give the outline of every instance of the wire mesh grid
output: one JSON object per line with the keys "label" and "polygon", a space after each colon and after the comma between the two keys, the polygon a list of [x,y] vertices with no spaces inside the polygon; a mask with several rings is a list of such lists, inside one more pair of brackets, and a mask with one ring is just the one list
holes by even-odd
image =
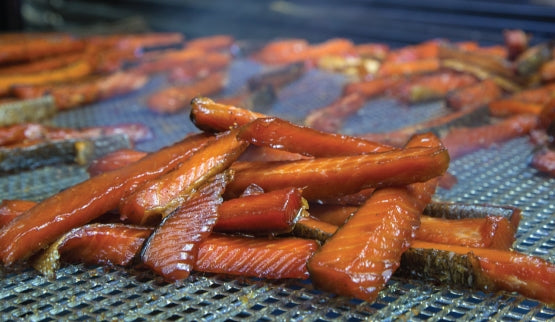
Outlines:
{"label": "wire mesh grid", "polygon": [[[66,265],[60,269],[55,280],[49,280],[29,268],[12,271],[0,271],[0,317],[5,321],[26,319],[35,321],[66,320],[118,320],[131,321],[154,320],[294,320],[327,321],[394,320],[398,319],[444,321],[467,320],[532,320],[541,321],[555,319],[555,310],[540,302],[507,292],[486,293],[394,277],[373,304],[316,290],[310,281],[288,280],[269,280],[196,273],[180,283],[167,283],[149,271],[139,268],[86,267],[81,265]],[[486,203],[517,206],[522,209],[523,215],[515,244],[516,250],[555,261],[555,179],[543,176],[527,164],[534,148],[526,138],[519,138],[486,150],[481,150],[452,161],[448,170],[458,178],[458,183],[450,190],[439,189],[434,197],[438,200],[471,203]],[[143,103],[148,94],[168,84],[163,77],[155,77],[140,92],[59,114],[49,121],[54,125],[76,127],[134,122],[143,122],[152,128],[154,139],[138,144],[137,149],[152,151],[176,141],[188,133],[196,130],[189,120],[188,110],[169,116],[152,114]],[[345,78],[313,69],[279,92],[277,102],[269,113],[295,121],[302,120],[310,110],[329,104],[339,95]],[[380,99],[370,102],[344,123],[343,133],[379,132],[422,120],[446,112],[441,101],[408,107],[390,100]],[[88,177],[84,168],[76,165],[59,165],[0,177],[1,198],[41,200]],[[229,83],[222,95],[229,95],[239,90],[249,77],[264,70],[262,66],[245,59],[237,59],[230,68]]]}

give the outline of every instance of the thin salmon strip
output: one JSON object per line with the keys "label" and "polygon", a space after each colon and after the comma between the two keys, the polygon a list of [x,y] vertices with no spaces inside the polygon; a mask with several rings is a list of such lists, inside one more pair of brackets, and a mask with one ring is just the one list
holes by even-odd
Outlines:
{"label": "thin salmon strip", "polygon": [[[417,183],[404,187],[397,187],[377,189],[366,202],[358,210],[315,254],[309,261],[308,267],[312,281],[318,288],[341,295],[354,297],[368,301],[373,301],[400,264],[401,256],[409,247],[414,235],[420,224],[420,217],[421,213],[430,200],[436,188],[438,179],[436,178],[423,183]],[[419,135],[410,140],[406,147],[417,146],[428,146],[441,145],[438,139],[430,135]]]}
{"label": "thin salmon strip", "polygon": [[366,98],[359,93],[349,93],[337,99],[337,100],[326,106],[312,110],[307,116],[305,120],[306,125],[315,129],[328,132],[336,132],[340,131],[344,120],[349,116],[354,114],[363,107]]}
{"label": "thin salmon strip", "polygon": [[229,131],[222,134],[191,155],[188,159],[184,160],[177,168],[158,178],[147,183],[121,200],[118,208],[122,219],[134,224],[149,224],[156,223],[169,214],[189,198],[190,193],[203,184],[207,179],[229,167],[247,147],[248,143],[236,139],[236,131]]}
{"label": "thin salmon strip", "polygon": [[289,278],[305,279],[309,277],[306,265],[307,261],[319,246],[317,242],[313,240],[297,238],[277,238],[273,239],[238,236],[230,236],[213,234],[200,245],[194,269],[198,271],[274,279]]}
{"label": "thin salmon strip", "polygon": [[197,97],[192,100],[191,105],[192,108],[190,117],[195,126],[204,131],[217,132],[226,131],[233,127],[244,125],[258,118],[268,117],[266,115],[230,105],[222,104],[216,102],[206,97]]}
{"label": "thin salmon strip", "polygon": [[17,199],[13,200],[9,200],[7,199],[2,201],[0,204],[0,228],[5,226],[14,219],[37,204],[36,202],[24,200],[19,200]]}
{"label": "thin salmon strip", "polygon": [[192,84],[180,85],[171,86],[156,92],[150,95],[147,100],[147,105],[152,111],[160,113],[175,113],[188,107],[191,101],[195,96],[202,95],[209,95],[214,94],[222,90],[224,87],[226,79],[226,73],[222,72],[210,74]]}
{"label": "thin salmon strip", "polygon": [[538,116],[524,114],[513,116],[493,124],[490,124],[478,127],[467,127],[453,128],[441,139],[449,151],[450,158],[456,158],[461,156],[483,148],[487,148],[495,144],[501,143],[514,138],[522,136],[528,133],[538,125]]}
{"label": "thin salmon strip", "polygon": [[512,99],[501,99],[489,103],[489,108],[490,114],[494,116],[503,117],[510,116],[518,114],[526,114],[539,115],[542,111],[544,106],[541,104],[528,102],[524,102]]}
{"label": "thin salmon strip", "polygon": [[216,175],[197,191],[193,196],[174,212],[166,217],[147,241],[141,255],[142,262],[158,274],[171,281],[183,280],[187,278],[192,270],[196,260],[199,244],[209,236],[218,217],[218,208],[222,201],[221,195],[230,176],[231,172],[223,172]]}
{"label": "thin salmon strip", "polygon": [[87,170],[90,176],[95,176],[100,174],[106,172],[118,169],[137,161],[145,157],[148,153],[131,149],[121,149],[108,154],[98,159],[92,161]]}
{"label": "thin salmon strip", "polygon": [[447,95],[446,100],[447,106],[455,110],[461,110],[474,109],[487,104],[501,97],[502,91],[500,87],[491,79],[487,79],[480,82],[460,89],[450,93]]}
{"label": "thin salmon strip", "polygon": [[507,218],[495,216],[488,216],[484,218],[471,218],[456,220],[445,219],[421,216],[421,225],[416,234],[416,239],[418,240],[437,243],[486,248],[509,250],[515,240],[516,230]]}
{"label": "thin salmon strip", "polygon": [[303,196],[310,201],[329,198],[356,193],[365,188],[405,185],[415,182],[422,182],[443,174],[447,169],[449,162],[449,156],[443,147],[426,148],[422,147],[360,155],[319,158],[279,162],[246,162],[236,163],[231,167],[237,171],[235,177],[226,190],[226,196],[239,196],[245,188],[254,183],[262,187],[265,191],[269,191],[287,187],[304,187]]}
{"label": "thin salmon strip", "polygon": [[512,292],[518,292],[524,295],[544,302],[551,305],[555,304],[555,268],[555,264],[546,261],[538,257],[511,251],[492,249],[478,248],[430,243],[419,241],[414,241],[413,246],[416,249],[430,249],[448,252],[448,255],[451,260],[458,255],[464,255],[471,256],[477,259],[479,265],[475,269],[478,273],[483,274],[492,281],[493,286],[486,290],[491,291],[500,290],[504,290]]}
{"label": "thin salmon strip", "polygon": [[225,201],[218,209],[219,216],[214,229],[221,232],[239,232],[257,234],[263,234],[284,233],[292,230],[296,219],[306,207],[302,197],[302,189],[298,188],[285,188],[260,194],[241,197]]}
{"label": "thin salmon strip", "polygon": [[255,145],[265,146],[313,157],[324,157],[346,155],[351,155],[376,152],[388,151],[394,149],[391,147],[356,137],[318,131],[308,127],[302,127],[278,118],[260,118],[241,128],[238,134],[238,137]]}
{"label": "thin salmon strip", "polygon": [[0,230],[0,260],[7,266],[24,259],[58,239],[62,235],[74,228],[85,224],[107,212],[116,208],[121,199],[140,185],[171,170],[181,162],[189,157],[192,152],[199,148],[200,144],[206,141],[211,136],[204,134],[199,134],[185,138],[180,142],[150,154],[141,160],[122,168],[96,176],[60,192],[46,199],[21,215]]}
{"label": "thin salmon strip", "polygon": [[125,266],[130,266],[142,247],[145,241],[152,232],[152,228],[135,226],[129,226],[121,224],[89,224],[72,230],[63,236],[37,258],[33,260],[33,267],[49,278],[54,278],[62,257],[64,261],[94,265]]}

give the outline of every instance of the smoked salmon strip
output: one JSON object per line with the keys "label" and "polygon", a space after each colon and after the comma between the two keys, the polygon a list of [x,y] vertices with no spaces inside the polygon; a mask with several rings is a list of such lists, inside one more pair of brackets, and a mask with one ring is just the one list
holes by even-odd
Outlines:
{"label": "smoked salmon strip", "polygon": [[490,114],[494,116],[503,117],[510,116],[518,114],[526,114],[539,115],[542,111],[544,106],[541,104],[520,101],[512,99],[501,99],[489,103],[489,108]]}
{"label": "smoked salmon strip", "polygon": [[121,149],[108,154],[98,159],[93,160],[87,169],[90,176],[95,176],[100,174],[106,172],[118,169],[128,165],[141,159],[145,157],[148,153],[131,149]]}
{"label": "smoked salmon strip", "polygon": [[343,122],[347,117],[354,114],[364,106],[365,98],[359,93],[351,93],[338,98],[337,100],[326,106],[312,110],[307,116],[305,120],[306,125],[315,129],[328,132],[337,132],[341,130]]}
{"label": "smoked salmon strip", "polygon": [[306,207],[302,197],[302,189],[298,188],[286,188],[284,189],[276,190],[261,194],[246,196],[225,201],[218,209],[218,218],[214,230],[221,232],[238,232],[258,234],[263,234],[284,233],[292,230],[297,218]]}
{"label": "smoked salmon strip", "polygon": [[196,79],[206,77],[212,73],[220,72],[229,66],[231,62],[231,56],[227,54],[217,53],[209,53],[198,58],[187,62],[174,65],[169,73],[168,78],[171,82],[187,82]]}
{"label": "smoked salmon strip", "polygon": [[434,72],[439,70],[441,66],[439,60],[436,58],[429,59],[425,59],[412,61],[400,62],[391,61],[387,61],[382,64],[378,70],[377,75],[379,77],[404,76],[409,75],[428,73]]}
{"label": "smoked salmon strip", "polygon": [[476,258],[479,265],[475,269],[490,280],[490,287],[484,290],[488,291],[505,290],[511,292],[517,292],[524,295],[544,302],[551,305],[555,304],[555,265],[538,257],[524,254],[512,251],[439,244],[420,241],[414,241],[412,247],[416,249],[430,249],[448,252],[449,259],[453,261],[453,256],[467,255]]}
{"label": "smoked salmon strip", "polygon": [[190,48],[199,49],[205,51],[228,51],[235,41],[233,37],[228,35],[215,35],[209,36],[196,38],[190,40],[185,43],[186,48],[192,49]]}
{"label": "smoked salmon strip", "polygon": [[257,184],[267,191],[288,187],[303,187],[303,196],[310,201],[355,193],[365,188],[399,185],[403,185],[415,182],[422,182],[443,174],[447,169],[449,162],[449,155],[443,147],[428,148],[422,147],[417,147],[400,150],[352,156],[342,156],[278,162],[240,162],[231,167],[237,170],[235,177],[226,190],[226,196],[238,196],[250,184]]}
{"label": "smoked salmon strip", "polygon": [[194,270],[204,272],[218,273],[274,279],[288,278],[305,279],[309,278],[306,265],[309,258],[318,249],[319,245],[315,240],[290,237],[270,239],[241,236],[230,236],[213,234],[200,245]]}
{"label": "smoked salmon strip", "polygon": [[232,174],[230,171],[218,173],[195,192],[192,197],[164,219],[147,241],[141,253],[141,259],[144,264],[158,274],[170,281],[185,280],[191,272],[196,261],[199,244],[207,238],[211,233],[218,216],[218,208],[222,201],[221,195]]}
{"label": "smoked salmon strip", "polygon": [[[318,288],[341,295],[353,297],[368,301],[373,301],[400,264],[401,256],[409,247],[420,224],[420,216],[425,206],[429,203],[437,185],[438,177],[426,182],[411,184],[405,187],[396,187],[377,189],[358,210],[309,260],[308,267],[312,281]],[[411,139],[407,144],[406,148],[422,146],[441,146],[439,140],[432,135],[419,135]]]}
{"label": "smoked salmon strip", "polygon": [[504,142],[511,139],[527,134],[533,129],[537,127],[538,121],[538,116],[523,114],[513,116],[495,123],[477,127],[465,127],[453,128],[441,139],[449,151],[450,158],[456,158],[482,148],[487,148],[495,144]]}
{"label": "smoked salmon strip", "polygon": [[264,114],[255,112],[238,107],[218,103],[206,97],[196,97],[191,102],[191,111],[190,118],[197,128],[204,131],[217,132],[226,131],[233,127],[244,125],[258,118],[268,117]]}
{"label": "smoked salmon strip", "polygon": [[168,87],[152,94],[150,96],[147,100],[147,105],[152,111],[160,113],[176,113],[179,111],[187,108],[194,97],[200,95],[209,95],[217,93],[223,89],[226,81],[226,73],[222,72],[217,73],[212,73],[201,79],[191,84],[177,85]]}
{"label": "smoked salmon strip", "polygon": [[85,224],[107,212],[116,208],[121,199],[146,181],[153,179],[171,170],[197,150],[210,136],[206,134],[199,134],[185,138],[180,142],[152,153],[139,161],[122,168],[93,177],[58,193],[46,199],[21,215],[0,230],[0,261],[7,266],[24,259],[53,242],[62,235],[74,228]]}
{"label": "smoked salmon strip", "polygon": [[487,216],[484,218],[470,218],[454,220],[421,216],[421,225],[416,234],[416,240],[436,243],[495,249],[509,250],[512,246],[516,235],[516,228],[511,225],[508,218],[496,216]]}
{"label": "smoked salmon strip", "polygon": [[473,84],[477,82],[476,78],[467,74],[460,74],[452,72],[437,72],[439,73],[417,76],[404,82],[393,88],[389,92],[390,95],[406,103],[414,103],[436,99],[443,98],[450,92]]}
{"label": "smoked salmon strip", "polygon": [[142,247],[145,241],[152,232],[152,228],[136,226],[130,226],[122,224],[89,224],[72,230],[63,236],[49,247],[46,251],[33,260],[33,266],[39,271],[49,278],[55,278],[56,271],[60,266],[61,258],[65,261],[90,265],[127,266],[131,265]]}
{"label": "smoked salmon strip", "polygon": [[31,208],[37,204],[33,201],[22,200],[16,199],[12,200],[4,199],[0,204],[0,228],[5,226],[15,218]]}
{"label": "smoked salmon strip", "polygon": [[459,110],[474,109],[487,104],[501,97],[502,91],[500,87],[491,79],[487,79],[478,83],[460,89],[450,93],[447,95],[446,100],[447,106],[455,110]]}
{"label": "smoked salmon strip", "polygon": [[248,143],[236,139],[236,131],[229,131],[220,135],[184,160],[177,168],[158,178],[148,182],[121,200],[119,208],[121,218],[131,223],[140,224],[151,224],[159,222],[161,218],[167,216],[189,198],[190,193],[203,184],[207,179],[229,167],[246,148]]}
{"label": "smoked salmon strip", "polygon": [[260,118],[255,120],[241,128],[238,134],[239,138],[259,146],[265,146],[290,152],[316,157],[323,157],[380,152],[392,150],[394,148],[356,137],[332,133],[323,132],[307,127],[299,126],[279,118],[271,118]]}
{"label": "smoked salmon strip", "polygon": [[41,71],[29,74],[0,75],[0,95],[8,93],[11,89],[13,87],[17,85],[37,85],[48,84],[57,82],[70,81],[82,78],[89,75],[93,72],[93,68],[89,62],[82,60],[77,61],[77,62],[55,69],[47,71]]}

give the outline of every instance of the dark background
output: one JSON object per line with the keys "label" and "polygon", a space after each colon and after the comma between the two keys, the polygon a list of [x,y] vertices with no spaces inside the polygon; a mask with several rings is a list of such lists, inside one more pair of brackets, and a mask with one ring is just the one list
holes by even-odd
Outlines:
{"label": "dark background", "polygon": [[0,26],[3,31],[12,30],[61,30],[84,34],[150,30],[157,31],[181,31],[189,38],[215,34],[230,34],[239,39],[257,39],[264,40],[282,37],[297,37],[316,42],[335,37],[345,37],[357,42],[383,42],[393,46],[399,46],[439,37],[455,41],[464,40],[475,40],[485,45],[501,43],[503,28],[522,29],[534,35],[534,42],[555,39],[555,1],[467,0],[374,0],[333,0],[327,1],[305,0],[300,1],[258,0],[235,1],[231,0],[184,0],[114,0],[110,1],[70,0],[2,0]]}

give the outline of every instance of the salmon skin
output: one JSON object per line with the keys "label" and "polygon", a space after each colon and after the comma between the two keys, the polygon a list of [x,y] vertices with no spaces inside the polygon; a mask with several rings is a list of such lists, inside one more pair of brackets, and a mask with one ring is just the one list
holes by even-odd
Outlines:
{"label": "salmon skin", "polygon": [[[412,267],[408,276],[415,276],[415,274],[421,278],[454,284],[469,286],[490,292],[500,290],[515,291],[527,296],[544,302],[550,305],[555,304],[555,265],[535,256],[526,255],[518,252],[493,249],[478,248],[430,243],[419,241],[415,241],[412,247],[425,254],[434,253],[435,261],[427,262],[437,266],[434,270],[422,259],[417,262],[413,261],[406,261],[406,267]],[[466,266],[466,270],[457,265],[451,265],[467,257],[471,264]],[[460,274],[472,274],[473,278],[456,278],[444,279],[449,274],[462,275]]]}
{"label": "salmon skin", "polygon": [[28,122],[38,122],[53,116],[58,111],[52,96],[48,95],[40,98],[25,100],[20,100],[0,104],[0,126],[5,126]]}
{"label": "salmon skin", "polygon": [[148,240],[141,252],[141,260],[148,267],[168,280],[173,281],[186,279],[192,270],[196,260],[199,244],[210,235],[218,217],[218,208],[223,200],[221,196],[226,185],[233,173],[228,171],[217,174],[202,187],[187,201],[173,213],[164,218],[162,222]]}
{"label": "salmon skin", "polygon": [[130,148],[132,143],[127,136],[118,134],[119,135],[103,136],[95,138],[71,139],[62,140],[46,141],[27,146],[15,147],[0,147],[0,173],[11,173],[38,168],[50,165],[65,164],[71,164],[75,163],[84,165],[101,156],[112,151],[125,148]]}

